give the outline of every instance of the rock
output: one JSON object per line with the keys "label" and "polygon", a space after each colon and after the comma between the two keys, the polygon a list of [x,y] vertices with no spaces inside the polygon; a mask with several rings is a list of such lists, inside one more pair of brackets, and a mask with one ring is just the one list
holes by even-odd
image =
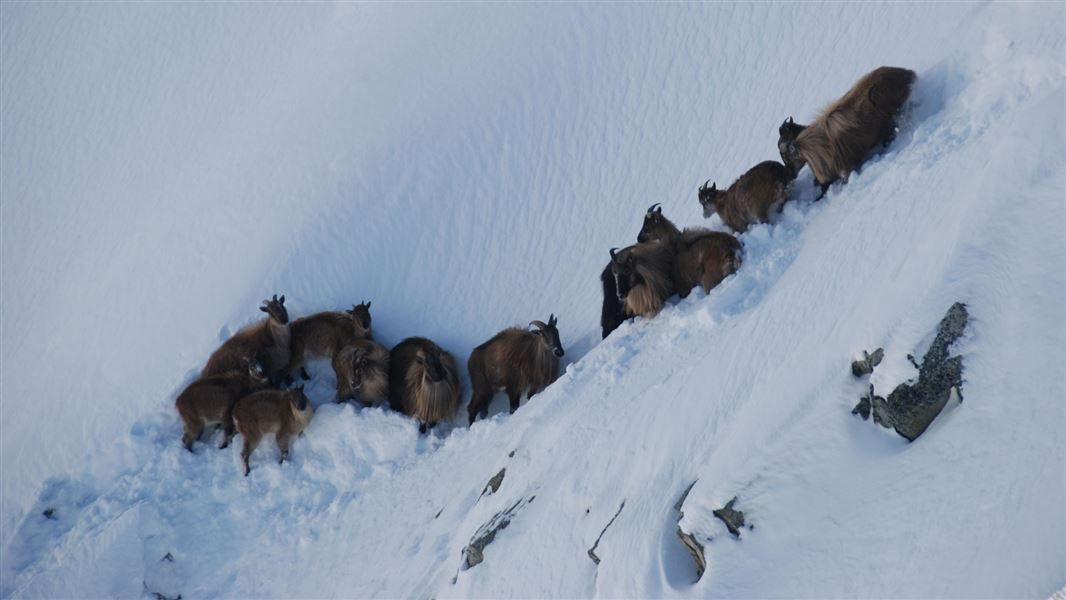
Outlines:
{"label": "rock", "polygon": [[858,414],[863,420],[867,420],[869,417],[871,409],[871,403],[868,396],[863,396],[853,409],[851,414]]}
{"label": "rock", "polygon": [[[592,547],[586,552],[597,566],[600,562],[600,558],[594,553],[606,531],[617,518],[621,512],[625,505],[625,500],[623,499],[619,507],[614,515],[601,531]],[[587,510],[585,514],[589,514]]]}
{"label": "rock", "polygon": [[42,515],[47,519],[52,520],[56,520],[56,510],[54,507],[50,507],[43,510]]}
{"label": "rock", "polygon": [[706,568],[706,561],[704,551],[704,547],[696,538],[693,534],[686,532],[681,528],[680,523],[684,516],[682,509],[685,500],[696,482],[694,480],[685,490],[677,502],[675,503],[674,508],[678,513],[678,520],[677,535],[685,548],[692,557],[695,563],[697,574],[697,581],[701,578]]}
{"label": "rock", "polygon": [[870,354],[863,350],[863,360],[853,361],[851,365],[852,372],[855,377],[860,377],[871,374],[876,366],[880,364],[884,356],[884,352],[883,348],[879,348]]}
{"label": "rock", "polygon": [[[483,553],[484,545],[493,541],[490,539],[479,546],[473,543],[466,548],[466,562],[467,568],[471,568],[479,564],[483,561]],[[495,533],[493,531],[493,539]]]}
{"label": "rock", "polygon": [[683,531],[679,525],[677,533],[680,540],[695,562],[697,575],[697,581],[701,578],[706,568],[706,561],[704,553],[704,547],[693,535]]}
{"label": "rock", "polygon": [[170,596],[160,592],[152,590],[148,586],[147,582],[142,582],[146,593],[156,600],[182,600],[182,595],[180,594]]}
{"label": "rock", "polygon": [[714,510],[712,514],[724,522],[729,532],[735,537],[739,539],[740,535],[740,528],[745,527],[744,512],[732,509],[737,500],[735,496],[721,509]]}
{"label": "rock", "polygon": [[942,410],[954,392],[961,399],[963,365],[961,356],[949,356],[949,349],[963,333],[968,322],[968,312],[964,304],[955,303],[940,322],[935,339],[918,366],[919,370],[917,381],[904,383],[895,388],[886,399],[871,395],[871,411],[875,423],[891,428],[909,441],[913,441],[923,433]]}
{"label": "rock", "polygon": [[465,564],[467,570],[481,563],[484,559],[484,548],[492,543],[498,533],[507,527],[524,504],[532,501],[532,497],[524,502],[520,499],[507,509],[497,513],[477,530],[468,545],[464,550]]}
{"label": "rock", "polygon": [[498,473],[491,478],[483,490],[482,495],[491,494],[497,492],[505,476],[506,468],[502,468]]}
{"label": "rock", "polygon": [[870,416],[872,404],[875,398],[882,401],[884,400],[875,395],[873,385],[870,385],[868,395],[861,397],[859,403],[852,409],[852,414],[858,414],[863,420],[867,420]]}
{"label": "rock", "polygon": [[696,565],[697,581],[701,578],[706,568],[706,562],[703,545],[691,534],[684,532],[679,526],[678,531],[678,536],[686,549],[692,557]]}

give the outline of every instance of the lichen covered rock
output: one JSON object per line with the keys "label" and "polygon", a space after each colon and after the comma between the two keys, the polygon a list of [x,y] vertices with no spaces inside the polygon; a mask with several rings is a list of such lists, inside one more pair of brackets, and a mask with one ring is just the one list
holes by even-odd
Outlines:
{"label": "lichen covered rock", "polygon": [[896,388],[885,399],[871,394],[871,413],[875,422],[893,429],[911,442],[920,436],[943,409],[954,391],[961,398],[963,365],[961,356],[950,356],[950,348],[963,334],[969,318],[965,304],[955,303],[949,310],[938,326],[937,335],[919,366],[919,374],[916,382],[903,383]]}
{"label": "lichen covered rock", "polygon": [[714,510],[712,514],[724,522],[730,534],[739,539],[740,535],[740,529],[745,526],[745,522],[744,513],[733,508],[738,499],[735,496],[721,509]]}

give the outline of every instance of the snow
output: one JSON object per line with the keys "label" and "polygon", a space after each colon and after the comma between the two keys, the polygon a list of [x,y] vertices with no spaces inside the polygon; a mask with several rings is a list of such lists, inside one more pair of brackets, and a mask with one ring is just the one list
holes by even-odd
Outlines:
{"label": "snow", "polygon": [[[0,597],[401,597],[1047,597],[1066,584],[1066,368],[1066,9],[1061,5],[465,5],[0,4],[0,307]],[[386,343],[426,334],[464,361],[470,350],[503,327],[557,314],[568,363],[561,380],[510,416],[498,397],[491,418],[467,429],[463,416],[423,438],[412,421],[383,409],[333,405],[329,365],[313,364],[316,417],[283,466],[268,440],[255,452],[251,477],[240,477],[239,445],[183,451],[173,401],[224,336],[259,316],[258,301],[282,292],[293,317],[372,299],[376,337]],[[884,64],[914,68],[920,79],[894,145],[817,203],[808,171],[777,221],[744,234],[744,267],[707,296],[698,291],[649,322],[637,319],[599,343],[599,274],[610,248],[634,240],[645,208],[656,201],[680,225],[702,224],[695,188],[710,176],[721,185],[776,153],[776,126],[790,114],[803,123],[869,69]],[[963,399],[913,444],[849,413],[867,384],[850,376],[849,361],[880,346],[887,355],[870,380],[882,394],[914,374],[905,354],[922,355],[943,312],[955,301],[966,302],[973,320],[956,349],[965,359]],[[482,525],[512,506],[515,512],[474,569],[462,570],[462,551]],[[675,503],[694,480],[680,525],[706,541],[707,571],[700,580],[677,537]],[[734,496],[754,528],[733,539],[710,513]],[[486,481],[506,466],[501,489],[482,497]],[[586,554],[601,533],[597,566]]]}

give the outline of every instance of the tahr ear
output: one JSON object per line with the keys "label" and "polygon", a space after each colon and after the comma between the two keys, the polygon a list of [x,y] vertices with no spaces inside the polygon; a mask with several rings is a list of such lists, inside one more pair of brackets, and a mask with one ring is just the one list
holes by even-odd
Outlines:
{"label": "tahr ear", "polygon": [[283,305],[285,301],[285,296],[283,295],[278,299],[279,303]]}
{"label": "tahr ear", "polygon": [[786,121],[786,123],[790,125],[794,124],[794,121],[792,116],[790,116]]}

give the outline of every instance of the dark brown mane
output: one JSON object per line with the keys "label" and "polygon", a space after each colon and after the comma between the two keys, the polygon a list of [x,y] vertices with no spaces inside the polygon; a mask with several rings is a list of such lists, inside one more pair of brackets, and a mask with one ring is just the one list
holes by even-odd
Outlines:
{"label": "dark brown mane", "polygon": [[267,374],[273,381],[277,381],[291,358],[290,337],[290,328],[287,311],[284,307],[284,295],[279,298],[275,295],[272,300],[265,300],[260,310],[268,314],[268,318],[247,326],[235,333],[212,354],[202,372],[202,377],[243,371],[248,361],[260,362]]}
{"label": "dark brown mane", "polygon": [[892,67],[880,67],[861,78],[844,96],[827,106],[808,127],[782,128],[779,144],[784,161],[797,172],[804,164],[808,165],[818,182],[825,187],[862,165],[877,145],[890,143],[894,137],[896,117],[909,96],[916,75],[913,71]]}
{"label": "dark brown mane", "polygon": [[563,351],[559,338],[555,318],[553,314],[546,323],[537,320],[530,324],[538,329],[533,331],[515,327],[505,329],[473,350],[467,363],[472,387],[472,396],[468,409],[470,424],[474,422],[478,415],[486,416],[489,404],[496,391],[505,391],[508,395],[512,414],[518,408],[521,396],[527,389],[529,398],[538,393],[552,383],[558,377],[559,357]]}
{"label": "dark brown mane", "polygon": [[377,401],[387,400],[389,396],[389,351],[383,346],[371,340],[357,340],[334,355],[332,363],[337,379],[337,403],[350,399],[357,399],[366,407]]}
{"label": "dark brown mane", "polygon": [[[429,339],[418,337],[406,338],[390,352],[389,384],[390,404],[392,408],[420,420],[420,430],[424,431],[442,420],[451,419],[459,405],[459,384],[457,367],[453,357]],[[432,372],[439,369],[442,377],[438,381],[433,381]]]}

